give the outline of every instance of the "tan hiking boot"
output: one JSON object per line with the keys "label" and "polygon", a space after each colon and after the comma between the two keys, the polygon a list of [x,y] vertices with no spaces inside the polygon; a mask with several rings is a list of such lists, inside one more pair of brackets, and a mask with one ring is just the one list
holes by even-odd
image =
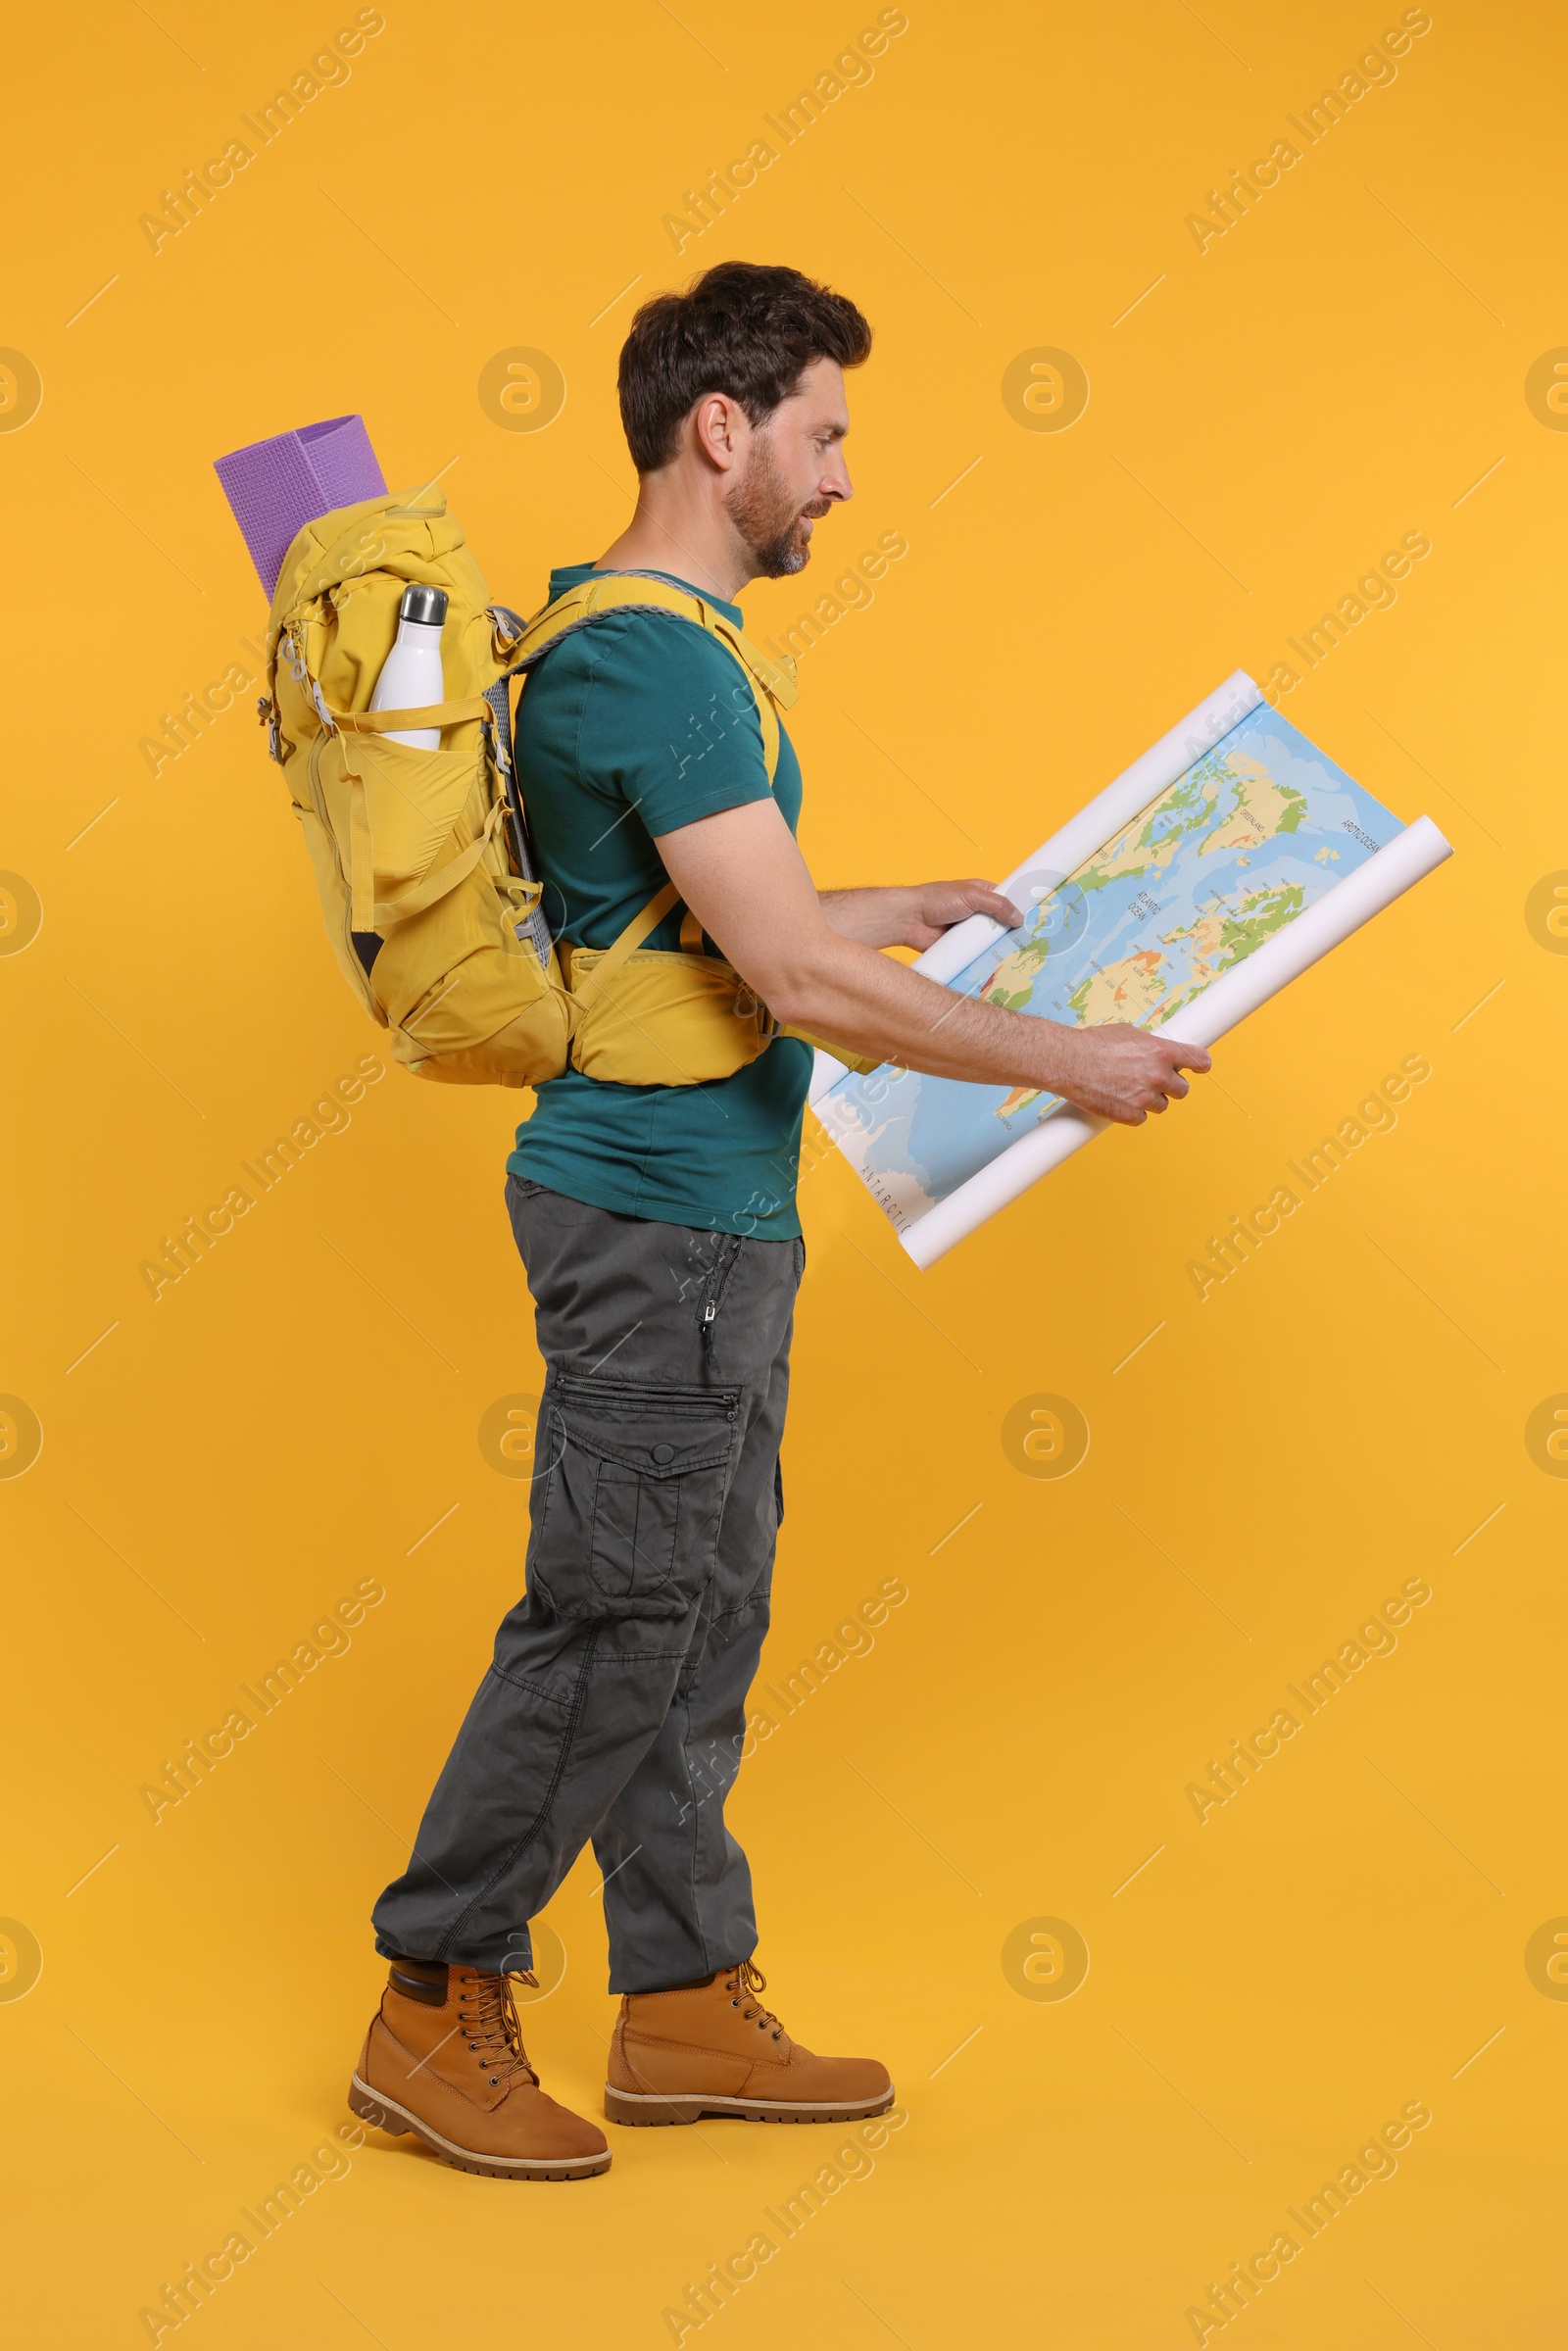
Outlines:
{"label": "tan hiking boot", "polygon": [[454,2167],[498,2178],[563,2180],[607,2172],[612,2159],[601,2130],[544,2094],[526,2057],[509,1977],[468,1967],[401,1959],[392,1961],[388,1985],[351,2082],[348,2104],[360,2119],[394,2135],[416,2133],[441,2160]]}
{"label": "tan hiking boot", "polygon": [[873,2059],[819,2057],[792,2040],[779,2020],[759,2001],[766,1980],[748,1959],[719,1971],[710,1980],[664,1991],[624,1995],[612,2041],[604,2111],[610,2120],[628,2125],[689,2124],[710,2116],[780,2123],[840,2123],[879,2115],[893,2105],[894,2091],[887,2070]]}

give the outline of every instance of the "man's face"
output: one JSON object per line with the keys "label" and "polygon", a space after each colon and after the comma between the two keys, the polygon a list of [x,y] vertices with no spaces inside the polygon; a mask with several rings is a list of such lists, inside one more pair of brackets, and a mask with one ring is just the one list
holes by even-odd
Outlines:
{"label": "man's face", "polygon": [[797,573],[808,563],[813,522],[827,514],[832,503],[854,495],[841,446],[849,428],[843,372],[835,361],[823,359],[807,367],[798,386],[750,436],[743,472],[724,501],[735,528],[751,552],[759,576],[777,577]]}

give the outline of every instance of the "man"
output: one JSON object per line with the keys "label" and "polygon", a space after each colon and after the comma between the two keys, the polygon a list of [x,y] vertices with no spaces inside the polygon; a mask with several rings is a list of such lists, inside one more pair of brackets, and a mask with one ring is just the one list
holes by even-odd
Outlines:
{"label": "man", "polygon": [[[376,1905],[377,1947],[392,1970],[350,2092],[355,2110],[466,2169],[514,2178],[580,2178],[609,2168],[604,2133],[545,2095],[523,2051],[508,1974],[530,1968],[529,1929],[590,1837],[603,1881],[612,1989],[623,1995],[609,2059],[606,2113],[619,2123],[855,2120],[886,2109],[893,2086],[875,2059],[813,2056],[762,2003],[749,1868],[722,1820],[768,1612],[793,1305],[805,1262],[793,1182],[811,1051],[782,1035],[734,1076],[707,1085],[629,1087],[571,1071],[542,1087],[509,1163],[509,1208],[534,1300],[547,1375],[524,1597],[511,1613],[422,1822],[413,1863]],[[1125,1124],[1162,1110],[1209,1056],[1125,1026],[1079,1032],[951,995],[877,950],[925,946],[975,910],[1016,924],[1019,912],[983,880],[817,893],[795,842],[801,768],[783,735],[770,780],[758,710],[738,661],[701,625],[624,609],[563,640],[528,683],[518,710],[516,760],[558,937],[583,948],[606,948],[667,878],[706,937],[780,1020],[874,1056],[962,1080],[1048,1089]],[[639,312],[620,359],[620,407],[641,487],[633,522],[595,564],[556,571],[552,600],[595,571],[653,572],[703,596],[739,627],[734,598],[749,580],[803,569],[816,524],[850,495],[844,371],[867,360],[871,331],[852,303],[788,269],[726,263]],[[683,921],[679,904],[649,944],[675,950]]]}

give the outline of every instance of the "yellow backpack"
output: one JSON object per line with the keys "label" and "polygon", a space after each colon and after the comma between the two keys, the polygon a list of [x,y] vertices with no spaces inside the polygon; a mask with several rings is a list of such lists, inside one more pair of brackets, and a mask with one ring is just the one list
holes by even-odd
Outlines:
{"label": "yellow backpack", "polygon": [[[569,591],[528,623],[496,604],[440,491],[380,498],[332,512],[298,534],[276,582],[268,636],[269,696],[261,707],[306,840],[331,942],[349,986],[374,1019],[392,1032],[392,1056],[418,1076],[454,1083],[540,1084],[571,1065],[603,1080],[662,1086],[710,1082],[732,1074],[767,1048],[777,1026],[728,963],[704,954],[694,917],[685,916],[679,953],[647,950],[642,944],[679,901],[675,884],[665,884],[607,950],[556,949],[544,920],[512,757],[509,681],[531,670],[564,636],[615,611],[642,607],[705,628],[741,665],[756,697],[770,782],[779,757],[779,712],[797,698],[792,665],[769,660],[703,597],[647,573],[604,573]],[[443,589],[449,598],[441,647],[446,702],[426,708],[369,713],[368,703],[395,635],[403,590],[413,582]],[[440,748],[431,752],[385,740],[389,730],[440,727]]]}

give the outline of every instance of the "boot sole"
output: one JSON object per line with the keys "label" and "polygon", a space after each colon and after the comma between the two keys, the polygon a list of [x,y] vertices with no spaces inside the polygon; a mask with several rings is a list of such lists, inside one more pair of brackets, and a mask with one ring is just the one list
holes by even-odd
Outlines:
{"label": "boot sole", "polygon": [[632,2127],[690,2125],[702,2119],[728,2119],[776,2124],[838,2124],[873,2118],[890,2110],[896,2097],[893,2087],[872,2100],[820,2103],[793,2103],[723,2096],[682,2096],[675,2094],[629,2093],[606,2084],[604,2113],[610,2121]]}
{"label": "boot sole", "polygon": [[416,2135],[442,2162],[474,2175],[514,2180],[572,2180],[607,2173],[612,2160],[612,2151],[573,2158],[496,2157],[460,2147],[396,2101],[370,2088],[355,2072],[346,2102],[360,2120],[392,2135]]}

